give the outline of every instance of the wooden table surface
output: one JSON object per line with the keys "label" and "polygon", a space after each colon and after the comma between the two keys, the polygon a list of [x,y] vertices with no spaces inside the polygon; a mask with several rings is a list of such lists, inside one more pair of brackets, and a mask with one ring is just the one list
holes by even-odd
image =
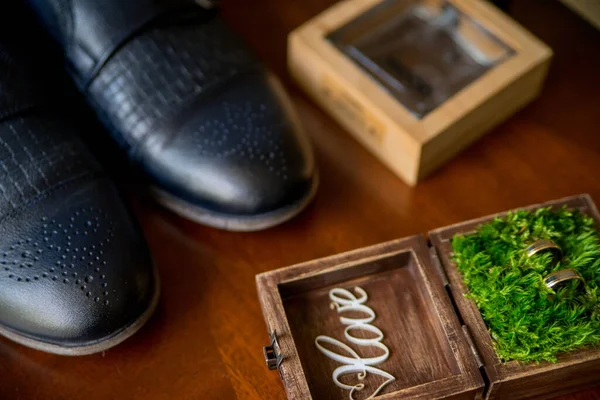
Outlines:
{"label": "wooden table surface", "polygon": [[[285,64],[286,35],[294,28],[330,5],[334,0],[224,0],[223,15],[273,69],[284,79],[315,146],[322,179],[320,190],[313,204],[296,219],[279,227],[258,233],[231,233],[203,227],[177,217],[146,200],[132,197],[162,276],[163,292],[156,314],[140,332],[125,343],[103,354],[77,358],[66,358],[30,350],[0,339],[0,400],[35,399],[286,399],[278,373],[266,370],[261,349],[269,340],[257,298],[254,276],[261,272],[421,232],[445,225],[517,207],[584,192],[600,201],[600,34],[557,2],[544,0],[514,1],[510,14],[554,49],[556,54],[545,89],[540,99],[483,138],[417,187],[407,187],[318,108],[287,78]],[[560,398],[564,400],[600,399],[600,388]]]}

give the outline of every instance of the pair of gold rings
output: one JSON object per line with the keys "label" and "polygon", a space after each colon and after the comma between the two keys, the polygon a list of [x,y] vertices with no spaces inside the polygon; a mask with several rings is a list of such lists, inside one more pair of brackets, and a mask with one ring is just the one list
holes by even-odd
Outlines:
{"label": "pair of gold rings", "polygon": [[[558,285],[571,281],[576,281],[585,286],[585,280],[578,271],[572,268],[565,268],[551,273],[543,278],[544,284],[550,289],[552,289]],[[552,265],[556,265],[563,257],[563,253],[561,248],[551,240],[538,240],[526,248],[526,253],[529,258],[537,254],[548,252],[552,254],[551,259]]]}

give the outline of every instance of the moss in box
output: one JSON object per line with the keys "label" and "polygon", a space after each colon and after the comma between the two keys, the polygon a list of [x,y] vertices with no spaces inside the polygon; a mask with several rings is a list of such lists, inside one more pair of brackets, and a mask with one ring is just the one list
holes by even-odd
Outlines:
{"label": "moss in box", "polygon": [[[517,211],[480,226],[475,234],[454,236],[452,243],[455,261],[469,290],[468,297],[475,301],[493,338],[497,354],[505,361],[516,360],[524,362],[556,361],[557,354],[583,347],[600,343],[600,306],[598,302],[600,279],[600,241],[594,220],[578,211],[565,208],[554,211],[549,208],[543,208],[533,211]],[[543,278],[550,273],[565,268],[575,268],[586,280],[586,290],[577,289],[574,285],[563,287],[555,292],[544,285]],[[530,244],[539,239],[550,239],[563,249],[564,257],[558,264],[552,265],[551,255],[547,253],[527,257],[525,250]]]}

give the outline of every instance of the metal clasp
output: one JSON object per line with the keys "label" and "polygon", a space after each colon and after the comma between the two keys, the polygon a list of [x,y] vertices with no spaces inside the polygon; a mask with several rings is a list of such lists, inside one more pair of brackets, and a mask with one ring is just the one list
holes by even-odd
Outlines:
{"label": "metal clasp", "polygon": [[276,330],[270,334],[270,345],[264,347],[263,351],[266,364],[269,370],[273,370],[278,369],[282,362],[284,358],[281,353],[281,350],[278,341]]}

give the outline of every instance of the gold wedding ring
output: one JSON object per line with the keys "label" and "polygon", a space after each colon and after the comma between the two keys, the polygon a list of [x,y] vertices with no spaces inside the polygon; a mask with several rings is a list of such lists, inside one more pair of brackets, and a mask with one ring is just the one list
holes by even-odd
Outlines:
{"label": "gold wedding ring", "polygon": [[585,286],[585,281],[583,277],[579,273],[577,270],[570,268],[566,269],[563,269],[552,273],[543,278],[543,281],[546,286],[551,289],[560,283],[569,281],[574,280],[578,280]]}
{"label": "gold wedding ring", "polygon": [[538,240],[526,248],[526,253],[529,258],[536,254],[545,252],[549,252],[553,255],[551,261],[553,265],[557,264],[562,258],[563,253],[561,248],[556,244],[552,241],[548,240]]}

